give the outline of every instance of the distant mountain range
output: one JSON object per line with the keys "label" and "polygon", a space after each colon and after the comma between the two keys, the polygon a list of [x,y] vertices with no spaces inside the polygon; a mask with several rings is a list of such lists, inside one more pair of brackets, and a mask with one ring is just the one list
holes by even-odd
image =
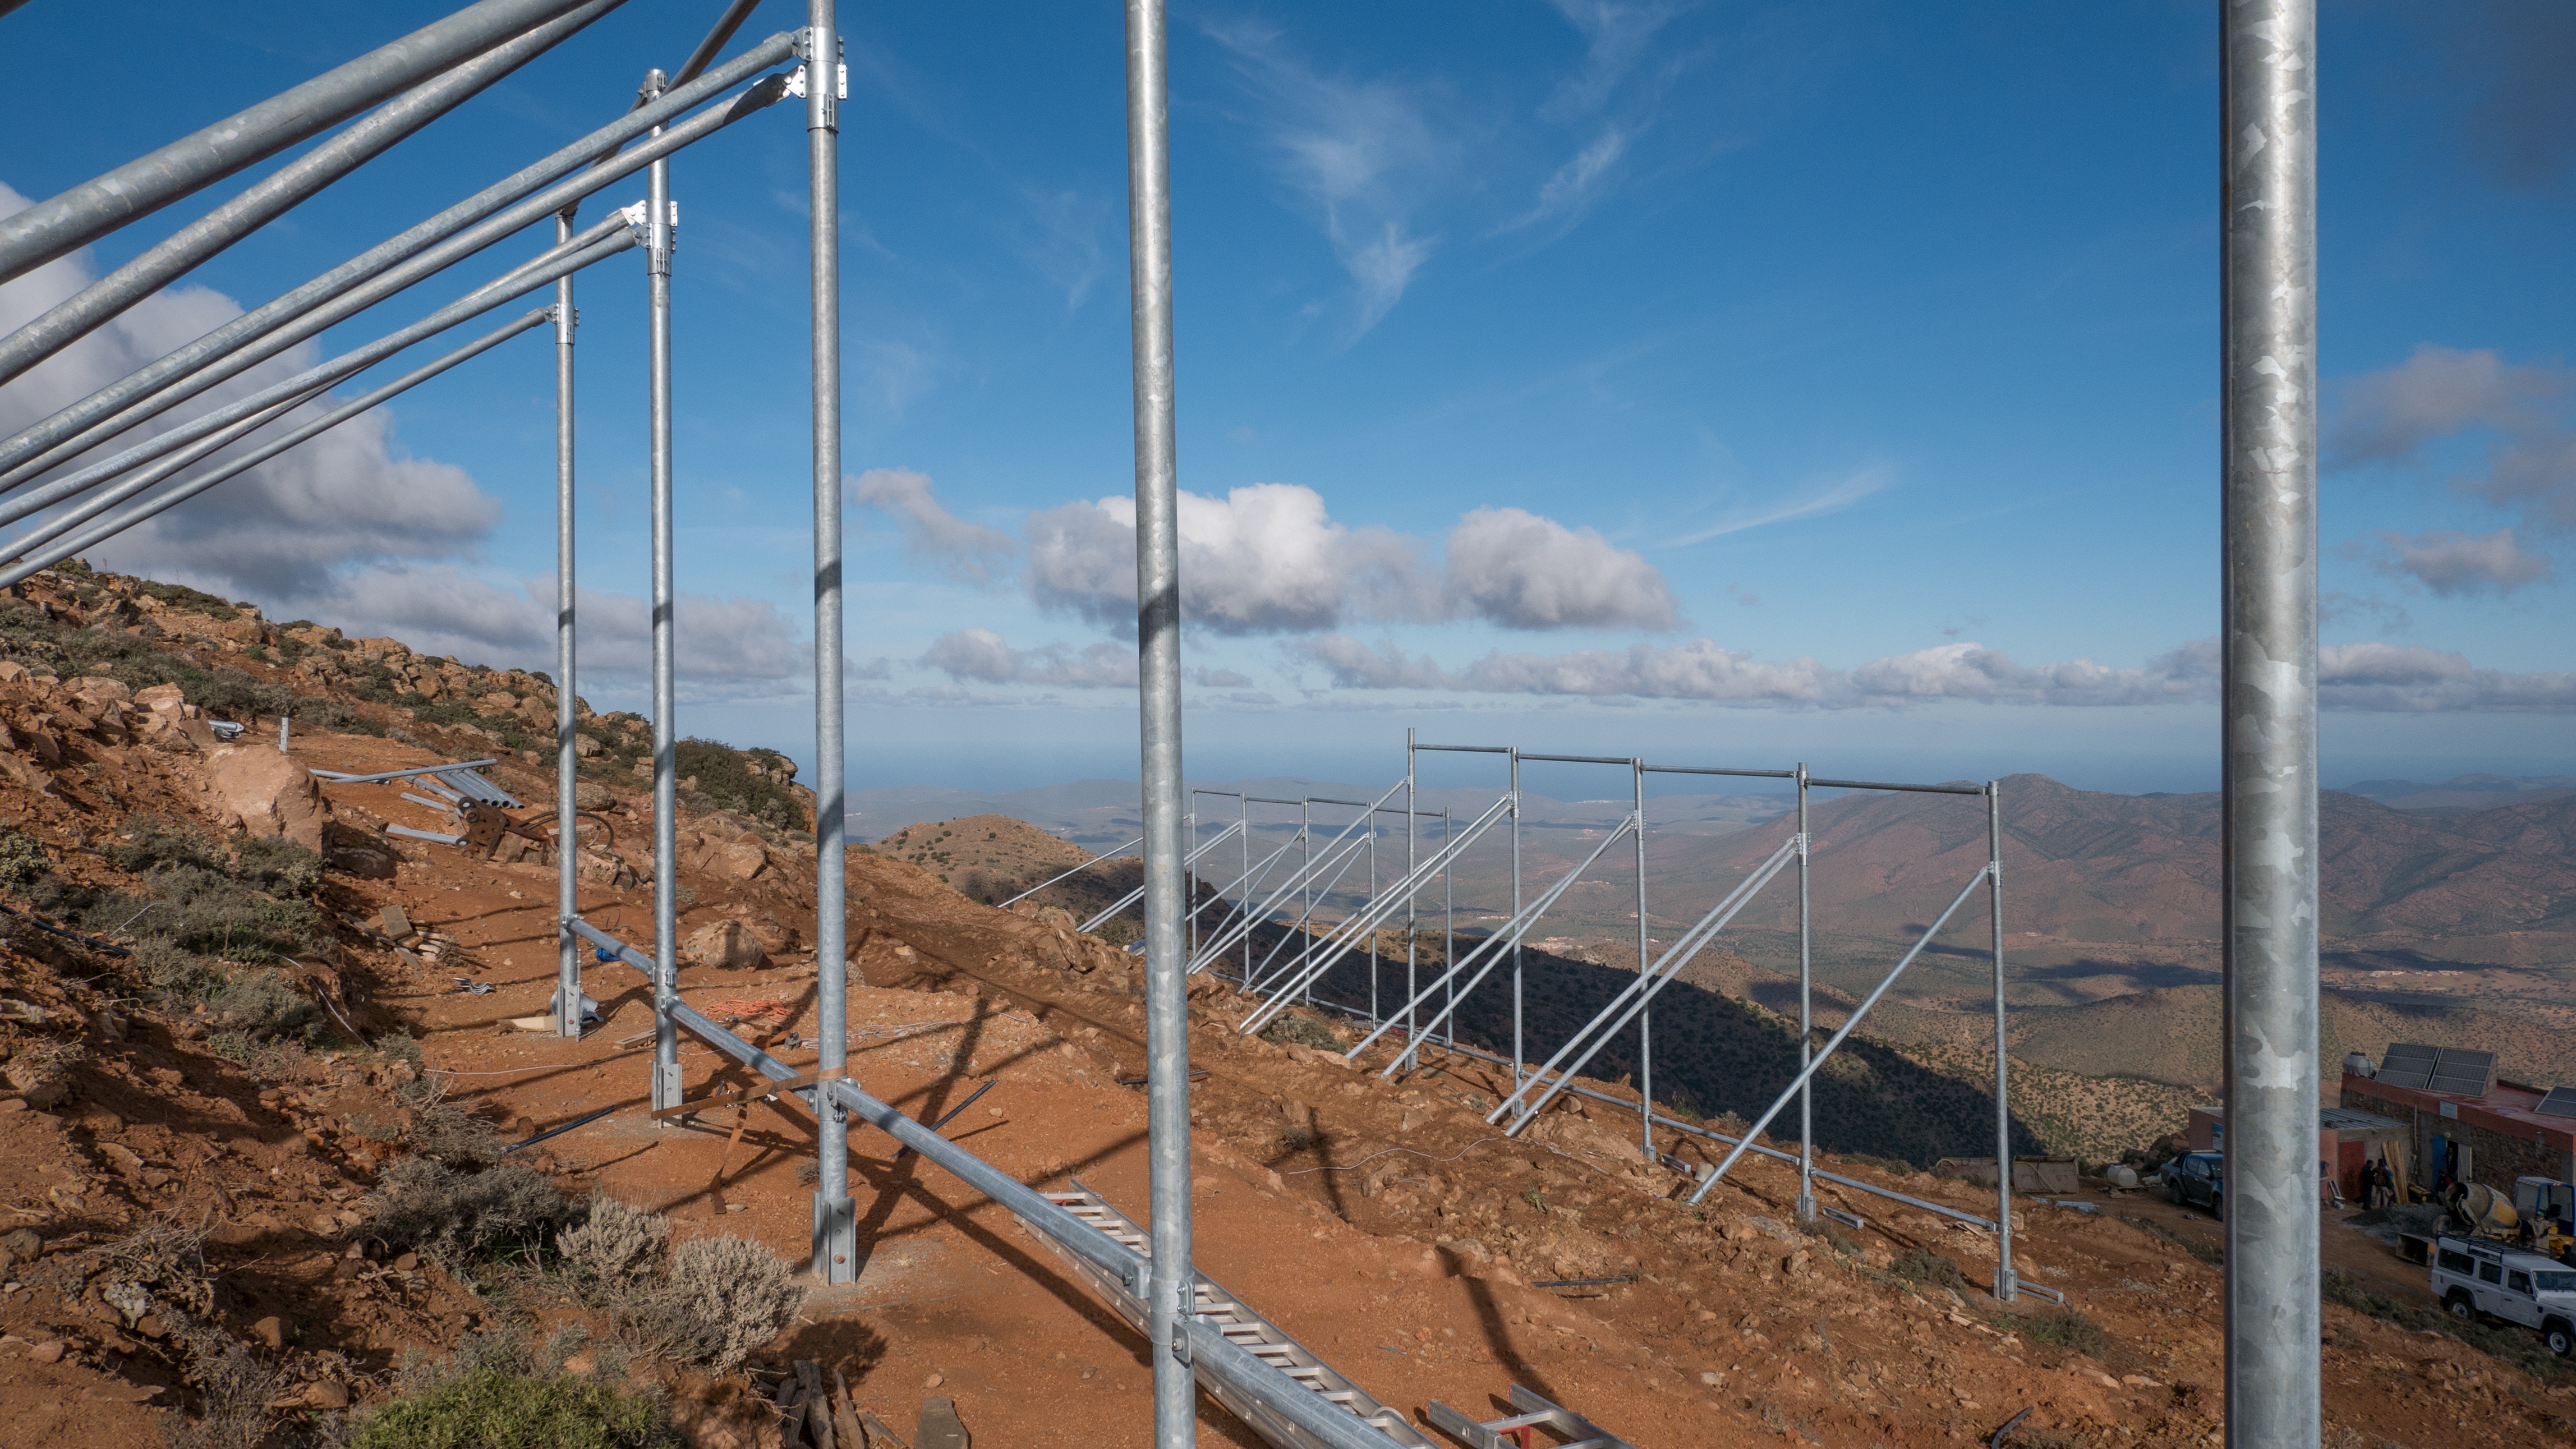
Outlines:
{"label": "distant mountain range", "polygon": [[2396,809],[2419,813],[2468,813],[2503,804],[2519,804],[2576,794],[2576,776],[2513,777],[2491,774],[2467,774],[2434,784],[2398,779],[2370,779],[2344,787],[2344,793],[2359,795]]}

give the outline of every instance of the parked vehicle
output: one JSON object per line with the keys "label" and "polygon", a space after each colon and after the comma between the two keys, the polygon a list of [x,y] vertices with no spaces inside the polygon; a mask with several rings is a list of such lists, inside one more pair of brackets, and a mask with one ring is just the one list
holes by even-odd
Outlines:
{"label": "parked vehicle", "polygon": [[2437,1239],[2429,1274],[2431,1291],[2457,1319],[2474,1322],[2484,1316],[2537,1329],[2551,1353],[2565,1358],[2576,1351],[2576,1269],[2542,1256],[2491,1241],[2444,1234]]}
{"label": "parked vehicle", "polygon": [[2224,1218],[2224,1158],[2222,1153],[2211,1151],[2192,1151],[2180,1155],[2164,1164],[2162,1174],[2168,1196],[2178,1206],[2205,1205],[2215,1217]]}

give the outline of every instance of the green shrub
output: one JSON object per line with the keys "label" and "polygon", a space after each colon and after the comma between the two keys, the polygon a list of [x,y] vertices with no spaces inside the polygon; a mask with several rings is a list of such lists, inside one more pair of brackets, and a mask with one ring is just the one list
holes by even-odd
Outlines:
{"label": "green shrub", "polygon": [[1260,1033],[1262,1039],[1280,1045],[1300,1045],[1319,1050],[1340,1050],[1342,1045],[1325,1022],[1310,1014],[1292,1009],[1284,1012]]}
{"label": "green shrub", "polygon": [[691,1240],[670,1252],[662,1279],[650,1285],[623,1313],[625,1328],[665,1355],[722,1373],[732,1370],[791,1323],[804,1304],[807,1290],[795,1280],[792,1268],[764,1246],[730,1235]]}
{"label": "green shrub", "polygon": [[625,1389],[616,1383],[615,1356],[595,1353],[592,1377],[565,1373],[562,1361],[581,1340],[577,1331],[551,1336],[542,1353],[532,1357],[515,1331],[468,1338],[451,1357],[439,1360],[411,1359],[397,1374],[393,1401],[353,1415],[348,1449],[639,1449],[658,1449],[684,1442],[671,1426],[667,1405],[656,1388]]}
{"label": "green shrub", "polygon": [[1900,1278],[1930,1288],[1960,1290],[1967,1287],[1967,1281],[1954,1259],[1917,1245],[1891,1263],[1890,1271]]}
{"label": "green shrub", "polygon": [[1997,1316],[1996,1323],[2032,1342],[2099,1359],[2103,1358],[2109,1347],[2109,1336],[2100,1326],[2078,1311],[2066,1310],[2030,1315],[2009,1314]]}
{"label": "green shrub", "polygon": [[474,1261],[541,1255],[558,1230],[574,1218],[576,1209],[547,1177],[519,1163],[501,1163],[473,1172],[460,1172],[427,1156],[407,1156],[392,1164],[365,1203],[371,1223],[368,1235],[395,1249],[413,1249],[455,1268]]}
{"label": "green shrub", "polygon": [[182,684],[183,697],[211,714],[247,721],[260,716],[276,716],[293,710],[295,698],[290,687],[263,681],[234,666],[219,666],[196,685]]}
{"label": "green shrub", "polygon": [[327,697],[300,697],[293,702],[292,713],[298,729],[383,737],[385,730],[383,725],[345,700]]}
{"label": "green shrub", "polygon": [[52,863],[41,843],[12,829],[0,825],[0,891],[21,895],[52,872]]}
{"label": "green shrub", "polygon": [[235,880],[275,896],[310,899],[323,883],[323,861],[316,851],[283,837],[256,837],[244,835],[237,840],[235,854],[227,872]]}
{"label": "green shrub", "polygon": [[805,808],[785,781],[773,775],[754,776],[746,766],[755,758],[769,771],[786,766],[786,757],[768,750],[740,751],[720,742],[690,737],[674,745],[675,772],[679,779],[696,778],[695,793],[714,807],[729,810],[779,828],[800,828],[805,822]]}

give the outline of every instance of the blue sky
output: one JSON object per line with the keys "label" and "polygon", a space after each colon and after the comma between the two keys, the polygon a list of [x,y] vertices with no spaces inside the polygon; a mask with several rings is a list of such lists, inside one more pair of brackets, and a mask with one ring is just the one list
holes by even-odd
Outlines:
{"label": "blue sky", "polygon": [[[1487,4],[1174,6],[1172,66],[1180,422],[1193,774],[1394,775],[1406,724],[1432,735],[1703,762],[1977,777],[2035,768],[2102,789],[2203,789],[2215,782],[2216,385],[2215,6],[2209,5]],[[1118,7],[850,7],[844,217],[854,779],[1001,786],[1134,771],[1128,360],[1123,100]],[[2322,58],[2327,777],[2569,772],[2576,688],[2566,626],[2576,513],[2576,290],[2563,256],[2576,216],[2576,16],[2553,4],[2329,5]],[[552,361],[543,329],[96,556],[480,660],[548,665],[552,551]],[[682,154],[675,322],[684,728],[809,753],[803,132],[790,104]],[[720,5],[633,2],[1,398],[12,429],[617,115],[647,65],[675,66]],[[439,6],[135,7],[110,105],[85,11],[41,0],[8,17],[7,187],[38,199],[432,19]],[[582,582],[598,593],[582,686],[597,704],[637,705],[646,550],[641,262],[629,253],[581,280]],[[11,326],[231,193],[236,180],[0,292]],[[521,238],[327,334],[319,357],[391,330],[537,249]],[[799,24],[792,0],[771,0],[742,39]]]}

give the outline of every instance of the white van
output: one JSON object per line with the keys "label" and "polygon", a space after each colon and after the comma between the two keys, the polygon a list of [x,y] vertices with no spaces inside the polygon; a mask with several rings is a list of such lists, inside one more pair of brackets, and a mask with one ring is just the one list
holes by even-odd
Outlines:
{"label": "white van", "polygon": [[2564,1358],[2576,1350],[2576,1269],[2544,1256],[2490,1241],[2445,1235],[2437,1238],[2430,1268],[2430,1289],[2456,1317],[2473,1322],[2482,1314],[2539,1330],[2549,1351]]}

